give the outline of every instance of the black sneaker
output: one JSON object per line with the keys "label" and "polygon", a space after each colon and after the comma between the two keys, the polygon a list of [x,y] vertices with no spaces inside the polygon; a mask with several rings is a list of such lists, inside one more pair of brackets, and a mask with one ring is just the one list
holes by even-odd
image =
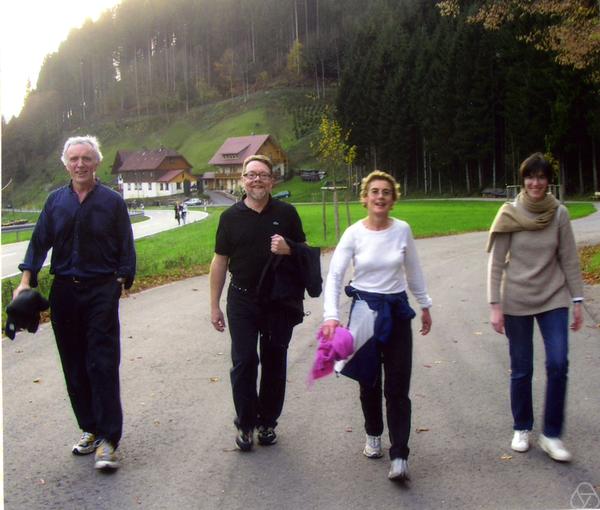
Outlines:
{"label": "black sneaker", "polygon": [[253,440],[253,432],[245,432],[241,430],[238,430],[238,434],[235,439],[236,445],[240,450],[246,452],[252,450]]}
{"label": "black sneaker", "polygon": [[259,444],[264,446],[276,444],[277,440],[277,436],[275,432],[273,427],[269,427],[259,426],[258,429],[258,440]]}

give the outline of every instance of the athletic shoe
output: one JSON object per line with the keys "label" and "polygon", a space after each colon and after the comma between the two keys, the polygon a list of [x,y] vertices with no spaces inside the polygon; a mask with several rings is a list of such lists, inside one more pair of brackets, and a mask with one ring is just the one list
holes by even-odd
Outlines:
{"label": "athletic shoe", "polygon": [[554,460],[561,462],[569,462],[572,460],[572,456],[570,452],[566,449],[562,441],[558,438],[552,438],[545,436],[543,434],[539,436],[538,443],[541,448]]}
{"label": "athletic shoe", "polygon": [[514,451],[521,452],[526,452],[530,447],[530,430],[515,430],[513,438],[511,443],[511,447]]}
{"label": "athletic shoe", "polygon": [[253,435],[252,431],[248,432],[245,432],[241,430],[238,430],[238,434],[235,439],[236,445],[240,450],[246,452],[251,450],[253,445]]}
{"label": "athletic shoe", "polygon": [[391,480],[399,481],[408,480],[409,478],[408,464],[407,459],[397,458],[391,461],[391,465],[388,477]]}
{"label": "athletic shoe", "polygon": [[269,427],[259,426],[258,429],[258,436],[257,434],[259,444],[264,446],[276,444],[277,440],[277,436],[275,432],[273,427]]}
{"label": "athletic shoe", "polygon": [[366,441],[363,453],[366,457],[371,458],[381,458],[383,455],[381,444],[381,436],[376,436],[366,435]]}
{"label": "athletic shoe", "polygon": [[104,439],[101,440],[96,449],[95,458],[95,468],[101,470],[114,470],[119,469],[120,465],[116,454],[115,449],[111,443]]}
{"label": "athletic shoe", "polygon": [[85,455],[90,454],[94,452],[96,448],[96,439],[94,434],[89,432],[84,432],[78,442],[74,445],[72,449],[72,453],[76,455]]}

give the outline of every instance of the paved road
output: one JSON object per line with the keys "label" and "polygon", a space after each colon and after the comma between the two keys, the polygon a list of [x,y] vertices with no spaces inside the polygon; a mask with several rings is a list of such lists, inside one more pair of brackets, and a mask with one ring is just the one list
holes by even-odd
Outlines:
{"label": "paved road", "polygon": [[[53,338],[47,324],[35,335],[20,333],[15,342],[3,340],[5,509],[320,509],[508,509],[570,508],[572,495],[581,482],[600,488],[598,445],[600,434],[600,333],[587,315],[584,330],[574,335],[571,344],[568,419],[565,439],[576,457],[571,466],[554,463],[536,447],[526,454],[513,453],[508,446],[512,435],[508,396],[508,356],[505,338],[491,331],[485,297],[485,233],[473,233],[460,236],[419,240],[417,244],[434,302],[432,334],[415,338],[412,393],[411,482],[403,486],[387,481],[388,460],[367,460],[361,453],[364,440],[357,385],[344,377],[318,381],[311,391],[304,385],[315,350],[314,338],[322,312],[322,299],[306,300],[306,310],[312,314],[296,330],[290,349],[286,408],[279,424],[279,444],[243,454],[233,448],[233,411],[229,383],[229,336],[215,332],[208,321],[208,277],[198,277],[143,292],[122,300],[122,390],[125,413],[125,431],[121,446],[123,468],[111,476],[94,472],[92,457],[72,457],[69,449],[78,433],[65,392]],[[600,242],[600,215],[574,222],[578,238]],[[544,381],[542,348],[537,338],[535,387],[536,418],[541,414]]]}
{"label": "paved road", "polygon": [[[169,210],[147,209],[144,214],[149,217],[149,220],[132,224],[135,239],[151,235],[167,230],[179,227],[174,217],[174,212]],[[2,246],[2,278],[19,274],[18,266],[23,260],[29,241],[8,244]],[[188,223],[199,221],[207,217],[208,213],[190,208],[188,210]],[[49,265],[50,261],[50,255],[49,253],[45,265]]]}

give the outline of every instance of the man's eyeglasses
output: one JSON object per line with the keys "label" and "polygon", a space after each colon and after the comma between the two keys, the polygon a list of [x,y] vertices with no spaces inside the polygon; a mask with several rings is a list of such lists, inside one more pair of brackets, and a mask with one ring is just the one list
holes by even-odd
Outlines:
{"label": "man's eyeglasses", "polygon": [[267,181],[271,179],[271,175],[272,174],[268,173],[267,173],[245,172],[247,173],[242,174],[243,177],[251,181],[252,181],[258,178],[259,180],[263,181]]}

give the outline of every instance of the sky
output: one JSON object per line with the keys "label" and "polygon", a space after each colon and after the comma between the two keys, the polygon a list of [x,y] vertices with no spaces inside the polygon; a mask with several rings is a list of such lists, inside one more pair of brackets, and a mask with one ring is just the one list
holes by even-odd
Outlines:
{"label": "sky", "polygon": [[8,121],[12,116],[17,116],[22,108],[28,79],[31,81],[32,88],[36,87],[37,78],[46,55],[57,51],[61,42],[67,38],[71,29],[80,27],[88,17],[96,21],[104,10],[118,4],[121,0],[3,0],[0,9],[0,106],[2,116]]}

